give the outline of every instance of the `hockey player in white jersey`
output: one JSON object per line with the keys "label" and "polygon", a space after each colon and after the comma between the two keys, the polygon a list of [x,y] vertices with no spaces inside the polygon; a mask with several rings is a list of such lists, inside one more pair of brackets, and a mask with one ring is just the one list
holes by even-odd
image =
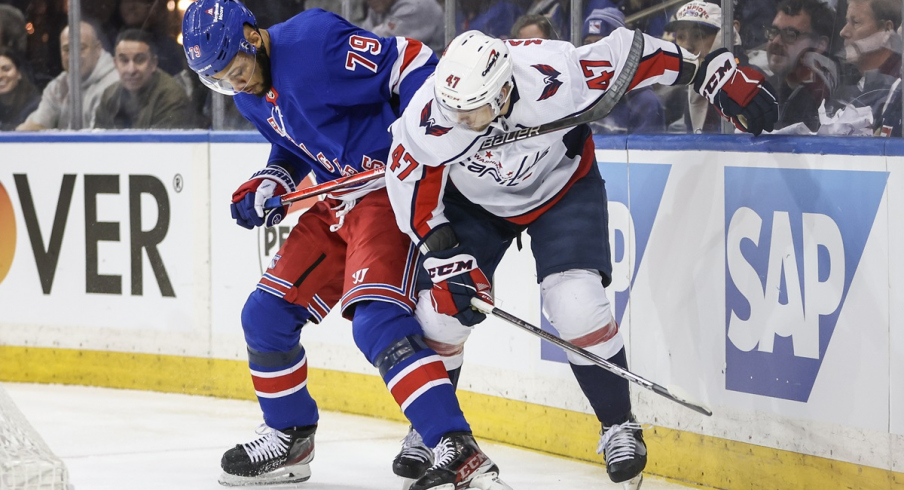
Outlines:
{"label": "hockey player in white jersey", "polygon": [[[512,240],[525,230],[530,236],[545,314],[564,339],[626,368],[625,346],[604,288],[612,281],[606,190],[595,160],[591,131],[586,124],[515,141],[492,149],[479,149],[485,140],[522,128],[529,128],[589,110],[603,96],[625,68],[634,33],[622,28],[596,43],[576,48],[567,42],[540,40],[499,40],[471,30],[453,39],[432,76],[417,92],[402,117],[391,126],[393,136],[387,186],[399,227],[419,246],[427,274],[422,274],[417,313],[429,345],[441,355],[454,381],[463,359],[463,345],[472,327],[486,317],[469,306],[473,296],[492,303],[490,278]],[[701,60],[674,44],[644,35],[643,55],[628,88],[635,89],[654,84],[691,84],[741,130],[756,134],[771,129],[778,113],[772,89],[759,73],[738,65],[731,54],[722,49]],[[639,487],[647,457],[641,429],[631,412],[628,382],[569,352],[569,362],[577,380],[601,424],[599,447],[612,481]],[[459,488],[455,475],[467,469],[474,448],[443,439],[434,451],[436,463],[411,489]]]}

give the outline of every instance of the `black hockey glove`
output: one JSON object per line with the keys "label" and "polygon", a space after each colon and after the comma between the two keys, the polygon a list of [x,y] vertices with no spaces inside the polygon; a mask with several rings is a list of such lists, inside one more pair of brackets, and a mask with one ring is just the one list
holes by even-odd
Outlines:
{"label": "black hockey glove", "polygon": [[475,258],[462,247],[456,247],[451,249],[429,253],[424,261],[424,267],[434,284],[431,290],[431,299],[434,308],[437,312],[455,317],[464,326],[473,326],[483,321],[486,315],[472,308],[469,301],[475,296],[488,303],[493,304],[490,292],[491,288],[490,282],[479,267]]}
{"label": "black hockey glove", "polygon": [[730,121],[740,130],[757,135],[764,131],[772,131],[778,116],[778,105],[774,90],[762,74],[748,66],[739,66],[734,57],[727,49],[722,48],[707,55],[697,73],[694,82],[694,89],[714,106],[724,118]]}

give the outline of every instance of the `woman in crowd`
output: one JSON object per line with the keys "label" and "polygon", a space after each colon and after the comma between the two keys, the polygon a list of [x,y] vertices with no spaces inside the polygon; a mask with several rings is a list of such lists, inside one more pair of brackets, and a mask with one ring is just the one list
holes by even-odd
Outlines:
{"label": "woman in crowd", "polygon": [[15,51],[5,47],[0,47],[0,131],[13,131],[37,106],[40,99],[40,93],[28,78],[22,59]]}

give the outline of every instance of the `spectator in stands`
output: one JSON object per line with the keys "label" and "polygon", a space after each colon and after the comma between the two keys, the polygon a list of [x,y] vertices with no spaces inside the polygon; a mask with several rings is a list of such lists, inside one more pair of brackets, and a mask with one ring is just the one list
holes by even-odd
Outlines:
{"label": "spectator in stands", "polygon": [[121,80],[104,90],[96,115],[96,127],[111,129],[171,129],[192,127],[192,120],[187,96],[181,86],[169,75],[158,67],[158,57],[154,50],[153,39],[149,33],[136,29],[126,29],[120,33],[115,44],[114,63]]}
{"label": "spectator in stands", "polygon": [[846,59],[859,70],[860,77],[855,84],[850,84],[840,89],[837,97],[839,103],[872,107],[874,119],[874,128],[880,133],[884,129],[880,125],[887,126],[886,132],[900,134],[900,121],[895,124],[880,122],[888,117],[883,116],[891,100],[898,99],[894,92],[900,90],[902,40],[898,30],[901,25],[901,3],[897,0],[848,0],[845,25],[840,34],[844,41]]}
{"label": "spectator in stands", "polygon": [[601,9],[593,10],[583,23],[582,40],[583,45],[591,44],[607,36],[616,28],[625,26],[625,16],[621,11],[615,8],[610,7]]}
{"label": "spectator in stands", "polygon": [[783,0],[778,7],[778,12],[766,32],[768,65],[773,74],[769,81],[776,89],[779,105],[779,118],[775,125],[776,129],[803,122],[812,132],[819,128],[818,109],[825,100],[829,99],[838,85],[840,67],[828,50],[831,44],[834,19],[832,10],[822,0]]}
{"label": "spectator in stands", "polygon": [[[550,24],[552,29],[561,39],[570,41],[570,9],[571,5],[569,0],[533,0],[527,8],[526,15],[533,16],[542,16],[546,18]],[[589,0],[589,3],[594,3],[600,0]],[[588,14],[592,9],[589,8],[584,11]],[[605,6],[610,6],[608,0],[601,0],[607,2]]]}
{"label": "spectator in stands", "polygon": [[846,15],[846,22],[840,33],[844,41],[846,59],[860,70],[862,75],[874,70],[889,76],[899,77],[901,72],[901,50],[902,46],[901,37],[897,31],[901,24],[901,3],[895,0],[849,0]]}
{"label": "spectator in stands", "polygon": [[[723,44],[721,32],[722,20],[722,11],[721,6],[701,0],[694,0],[684,5],[676,12],[674,20],[665,26],[665,31],[673,33],[676,44],[702,58],[708,55],[711,51],[721,48]],[[679,90],[659,91],[660,95],[667,93],[666,110],[668,114],[679,115],[683,122],[683,129],[689,133],[721,133],[721,117],[711,104],[690,87],[683,87]],[[741,39],[735,21],[733,50],[743,57],[740,47]],[[747,60],[741,60],[745,65]]]}
{"label": "spectator in stands", "polygon": [[40,93],[32,83],[22,69],[23,60],[20,54],[16,51],[7,47],[0,46],[0,131],[12,131],[36,108],[40,99]]}
{"label": "spectator in stands", "polygon": [[739,20],[740,24],[739,32],[741,36],[743,48],[748,51],[753,49],[757,49],[766,44],[767,40],[765,34],[766,30],[771,24],[777,12],[777,5],[780,0],[735,0],[738,2],[734,5],[735,19]]}
{"label": "spectator in stands", "polygon": [[[662,133],[665,129],[664,109],[659,99],[651,89],[649,87],[628,92],[606,117],[590,124],[592,130],[596,134]],[[595,9],[583,24],[583,45],[590,44],[603,38],[619,27],[625,27],[624,21],[625,17],[618,9],[613,8]]]}
{"label": "spectator in stands", "polygon": [[517,0],[492,0],[488,2],[484,0],[459,0],[459,8],[456,12],[456,20],[457,32],[463,32],[469,30],[478,30],[485,34],[503,39],[507,38],[515,21],[525,12]]}
{"label": "spectator in stands", "polygon": [[158,62],[160,69],[172,75],[176,75],[187,68],[184,51],[173,36],[168,33],[165,18],[166,12],[164,7],[166,2],[162,0],[120,0],[119,7],[119,15],[122,21],[122,26],[120,32],[125,29],[139,29],[149,33],[155,50],[158,54]]}
{"label": "spectator in stands", "polygon": [[27,47],[27,38],[25,17],[21,11],[12,5],[0,4],[0,47],[7,47],[20,54],[24,55]]}
{"label": "spectator in stands", "polygon": [[617,8],[624,16],[628,17],[654,7],[662,7],[650,11],[642,17],[637,18],[630,23],[629,28],[640,28],[644,33],[657,37],[662,37],[665,31],[664,27],[670,20],[677,7],[665,7],[663,0],[585,0],[584,5],[585,16],[593,10],[611,7]]}
{"label": "spectator in stands", "polygon": [[548,18],[543,15],[523,15],[517,19],[511,30],[510,39],[559,39]]}
{"label": "spectator in stands", "polygon": [[367,14],[360,27],[382,37],[402,36],[418,40],[425,44],[436,52],[441,52],[444,47],[444,29],[442,9],[436,0],[366,0],[367,7]]}
{"label": "spectator in stands", "polygon": [[[95,121],[94,116],[103,91],[118,80],[111,55],[102,49],[95,27],[89,22],[83,20],[80,24],[80,39],[79,52],[82,98],[82,128],[93,128]],[[70,112],[68,71],[69,67],[69,29],[67,25],[60,34],[61,54],[64,71],[50,82],[44,90],[38,107],[16,130],[32,131],[46,129],[70,129]]]}

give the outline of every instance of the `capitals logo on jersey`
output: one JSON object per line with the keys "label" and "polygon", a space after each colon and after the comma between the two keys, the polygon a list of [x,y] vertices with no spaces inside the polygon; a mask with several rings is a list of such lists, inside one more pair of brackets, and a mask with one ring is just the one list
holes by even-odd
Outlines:
{"label": "capitals logo on jersey", "polygon": [[432,116],[432,101],[429,101],[424,107],[421,112],[420,122],[419,126],[425,128],[425,135],[442,136],[449,132],[453,128],[449,127],[443,127],[435,124],[435,121]]}
{"label": "capitals logo on jersey", "polygon": [[561,74],[559,72],[549,65],[541,64],[530,65],[545,76],[544,81],[545,86],[540,96],[537,100],[538,101],[544,100],[549,98],[556,94],[558,90],[563,83],[557,77]]}
{"label": "capitals logo on jersey", "polygon": [[727,167],[725,173],[726,319],[726,389],[777,398],[805,402],[809,399],[872,229],[889,175],[885,172]]}

